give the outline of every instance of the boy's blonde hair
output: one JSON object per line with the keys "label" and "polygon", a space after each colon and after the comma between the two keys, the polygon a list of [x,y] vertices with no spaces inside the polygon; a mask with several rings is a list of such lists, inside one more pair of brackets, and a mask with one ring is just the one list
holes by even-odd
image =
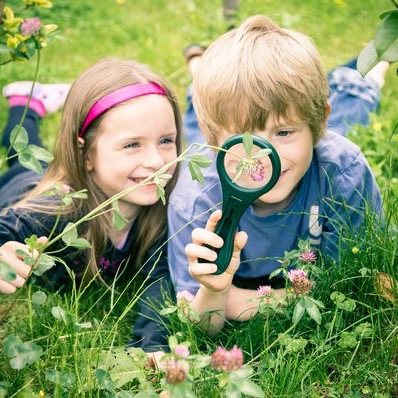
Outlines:
{"label": "boy's blonde hair", "polygon": [[193,98],[200,125],[209,144],[216,145],[218,134],[222,132],[241,133],[248,131],[264,130],[267,120],[270,116],[289,120],[289,114],[293,108],[301,120],[307,122],[313,135],[314,145],[324,133],[324,123],[327,115],[328,93],[328,86],[319,55],[310,38],[303,34],[282,28],[266,16],[258,15],[249,18],[238,28],[226,33],[218,39],[206,50],[196,71],[193,81]]}

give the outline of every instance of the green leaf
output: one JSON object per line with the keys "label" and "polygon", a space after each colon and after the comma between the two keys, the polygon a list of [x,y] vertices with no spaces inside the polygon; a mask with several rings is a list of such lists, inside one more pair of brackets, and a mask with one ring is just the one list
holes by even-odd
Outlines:
{"label": "green leaf", "polygon": [[175,310],[176,312],[178,308],[177,306],[173,306],[171,307],[165,308],[160,311],[159,312],[160,315],[164,315],[162,316],[168,315],[175,312]]}
{"label": "green leaf", "polygon": [[305,309],[308,314],[317,324],[321,324],[321,315],[318,307],[315,303],[307,297],[304,297]]}
{"label": "green leaf", "polygon": [[166,203],[165,190],[162,186],[158,185],[157,184],[156,192],[158,199],[159,197],[162,202],[164,206]]}
{"label": "green leaf", "polygon": [[40,162],[32,155],[28,149],[18,153],[18,160],[21,165],[26,168],[33,171],[37,174],[41,175],[43,172],[43,168]]}
{"label": "green leaf", "polygon": [[380,59],[390,62],[394,62],[398,60],[398,10],[389,12],[377,29],[375,36],[374,43],[379,60]]}
{"label": "green leaf", "polygon": [[62,321],[66,324],[67,323],[66,314],[64,310],[59,306],[54,306],[56,307],[52,307],[51,312],[55,319]]}
{"label": "green leaf", "polygon": [[353,348],[357,345],[356,334],[355,332],[343,332],[342,331],[341,336],[339,343],[339,346],[342,348]]}
{"label": "green leaf", "polygon": [[208,157],[202,154],[196,153],[189,157],[190,162],[194,162],[196,164],[200,167],[209,167],[212,165],[213,161]]}
{"label": "green leaf", "polygon": [[34,304],[39,306],[44,305],[47,299],[47,296],[45,292],[41,291],[37,291],[32,294],[32,301]]}
{"label": "green leaf", "polygon": [[372,328],[370,323],[369,322],[365,322],[360,324],[355,328],[355,331],[357,334],[359,338],[367,338],[371,336],[372,334]]}
{"label": "green leaf", "polygon": [[272,153],[272,151],[268,148],[264,148],[255,153],[252,157],[254,158],[258,158],[260,159],[265,157]]}
{"label": "green leaf", "polygon": [[112,204],[113,212],[113,216],[112,223],[115,228],[119,231],[123,230],[123,229],[126,225],[128,221],[121,212],[118,205],[118,201],[114,201]]}
{"label": "green leaf", "polygon": [[98,383],[101,388],[111,392],[115,392],[115,388],[111,377],[109,373],[106,371],[102,369],[97,369],[96,372],[96,376]]}
{"label": "green leaf", "polygon": [[47,163],[53,160],[53,156],[51,152],[47,151],[45,148],[37,146],[33,144],[29,144],[28,147],[29,152],[36,158],[39,160],[41,160]]}
{"label": "green leaf", "polygon": [[202,184],[204,183],[204,178],[201,169],[197,164],[193,162],[189,162],[188,164],[189,172],[190,170],[192,180],[195,181],[195,180]]}
{"label": "green leaf", "polygon": [[91,329],[92,327],[92,323],[90,322],[86,322],[82,323],[76,323],[74,324],[78,327],[76,328],[83,329]]}
{"label": "green leaf", "polygon": [[251,397],[261,398],[264,397],[264,393],[262,389],[252,381],[246,379],[242,379],[238,385],[240,392]]}
{"label": "green leaf", "polygon": [[294,309],[292,319],[293,324],[297,324],[301,319],[305,311],[305,304],[303,298],[301,298],[297,303]]}
{"label": "green leaf", "polygon": [[78,249],[87,249],[91,247],[90,243],[85,239],[83,238],[77,238],[77,239],[70,243],[70,246],[74,247]]}
{"label": "green leaf", "polygon": [[367,44],[367,45],[360,53],[357,60],[357,69],[362,76],[363,78],[379,61],[379,59],[376,50],[375,45],[373,40]]}
{"label": "green leaf", "polygon": [[248,157],[250,160],[252,157],[253,139],[252,134],[248,133],[250,132],[245,132],[243,135],[243,146]]}
{"label": "green leaf", "polygon": [[282,268],[278,268],[278,269],[274,271],[269,275],[269,279],[271,279],[281,273],[283,269]]}
{"label": "green leaf", "polygon": [[16,279],[17,275],[16,271],[7,263],[1,260],[0,261],[0,277],[5,281],[11,281]]}
{"label": "green leaf", "polygon": [[63,233],[66,231],[70,228],[70,230],[64,234],[63,234],[62,239],[62,240],[66,245],[70,246],[73,241],[75,241],[78,237],[78,235],[76,227],[72,227],[75,225],[72,223],[68,223],[64,229],[62,233]]}
{"label": "green leaf", "polygon": [[17,336],[11,335],[4,340],[4,352],[7,357],[11,358],[10,363],[11,368],[18,370],[22,369],[27,365],[34,363],[41,355],[42,351],[41,347],[34,343],[28,342],[22,343],[21,339]]}
{"label": "green leaf", "polygon": [[41,254],[39,258],[39,262],[37,266],[33,271],[33,274],[40,276],[54,266],[55,266],[55,261],[53,257],[49,255],[45,254]]}
{"label": "green leaf", "polygon": [[17,152],[20,152],[24,150],[28,145],[29,137],[28,139],[28,134],[25,128],[22,126],[16,125],[12,130],[10,136],[10,141],[12,144],[13,149]]}
{"label": "green leaf", "polygon": [[17,336],[13,335],[8,335],[10,336],[7,336],[3,343],[4,354],[8,357],[11,358],[15,357],[18,353],[18,346],[22,344],[22,340]]}
{"label": "green leaf", "polygon": [[356,302],[352,299],[346,299],[345,301],[338,303],[337,302],[337,307],[345,311],[350,312],[354,311],[356,307]]}

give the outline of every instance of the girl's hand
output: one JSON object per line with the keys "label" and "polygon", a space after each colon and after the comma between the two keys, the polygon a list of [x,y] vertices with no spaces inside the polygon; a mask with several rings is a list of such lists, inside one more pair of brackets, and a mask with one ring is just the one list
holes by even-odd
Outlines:
{"label": "girl's hand", "polygon": [[[212,275],[217,269],[217,265],[213,263],[217,257],[216,251],[203,245],[209,245],[215,248],[221,248],[224,240],[214,233],[214,231],[221,217],[222,213],[219,209],[210,216],[205,229],[197,228],[192,232],[192,243],[188,244],[185,249],[188,258],[189,266],[189,271],[192,277],[196,279],[201,285],[214,292],[220,292],[228,290],[231,285],[233,277],[240,264],[240,254],[246,243],[248,237],[246,233],[242,231],[236,233],[234,244],[234,248],[230,264],[224,273],[219,275]],[[208,263],[198,263],[199,258],[209,261]]]}
{"label": "girl's hand", "polygon": [[[15,272],[17,274],[16,278],[10,281],[6,281],[0,276],[0,293],[7,294],[12,294],[19,288],[23,287],[27,279],[31,272],[31,267],[24,263],[22,255],[17,254],[18,249],[29,255],[29,249],[27,245],[14,241],[8,241],[0,247],[0,261],[9,265]],[[36,258],[39,256],[39,252],[35,249],[33,252],[33,257]],[[42,237],[38,240],[43,243],[47,242],[47,238]]]}

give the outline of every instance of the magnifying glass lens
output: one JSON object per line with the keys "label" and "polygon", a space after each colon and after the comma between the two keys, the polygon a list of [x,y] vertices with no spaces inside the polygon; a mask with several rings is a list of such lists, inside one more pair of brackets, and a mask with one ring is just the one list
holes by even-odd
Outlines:
{"label": "magnifying glass lens", "polygon": [[234,184],[241,188],[248,189],[259,189],[266,185],[270,180],[272,173],[272,165],[268,151],[255,145],[254,144],[250,155],[247,154],[242,143],[239,143],[232,146],[225,155],[224,162],[224,166],[226,173],[233,183]]}

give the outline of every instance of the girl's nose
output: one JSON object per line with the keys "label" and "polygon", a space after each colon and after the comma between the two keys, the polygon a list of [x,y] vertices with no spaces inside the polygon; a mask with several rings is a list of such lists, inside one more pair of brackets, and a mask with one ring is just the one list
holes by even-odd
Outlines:
{"label": "girl's nose", "polygon": [[162,167],[165,163],[161,153],[160,152],[157,148],[149,148],[146,152],[143,164],[146,168],[149,168],[157,170]]}

